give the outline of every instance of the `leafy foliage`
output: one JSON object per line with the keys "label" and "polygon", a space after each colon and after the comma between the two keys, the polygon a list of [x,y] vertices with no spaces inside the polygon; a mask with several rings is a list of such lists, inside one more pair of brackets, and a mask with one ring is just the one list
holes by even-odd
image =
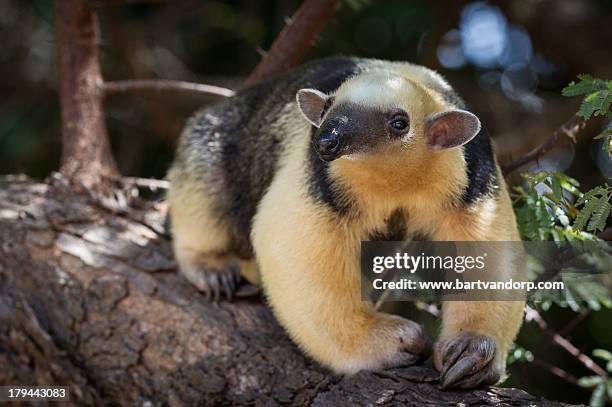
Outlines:
{"label": "leafy foliage", "polygon": [[607,184],[596,187],[579,197],[576,206],[583,206],[575,220],[574,227],[580,230],[585,229],[590,232],[603,231],[606,226],[607,221],[610,217],[612,208],[610,204],[612,196],[612,188]]}
{"label": "leafy foliage", "polygon": [[531,362],[534,360],[534,356],[532,352],[528,350],[516,343],[512,343],[508,356],[507,360],[507,364],[510,365],[516,362]]}
{"label": "leafy foliage", "polygon": [[[610,202],[612,195],[612,187],[606,184],[595,188],[585,193],[580,192],[578,181],[562,173],[541,172],[532,174],[522,174],[527,185],[514,187],[514,204],[519,230],[523,240],[534,241],[596,241],[600,240],[595,233],[603,230],[612,214]],[[597,280],[587,281],[581,272],[563,268],[565,288],[564,297],[556,300],[537,301],[534,306],[544,309],[548,308],[552,302],[564,308],[568,307],[577,312],[585,305],[594,311],[612,307],[608,286]],[[585,253],[585,259],[593,270],[608,270],[611,253]],[[530,280],[536,280],[541,272],[535,264],[528,268]]]}
{"label": "leafy foliage", "polygon": [[[532,174],[523,174],[524,184],[513,188],[513,201],[520,232],[524,240],[552,240],[556,241],[599,240],[596,233],[603,231],[608,225],[612,216],[612,187],[607,183],[596,187],[584,193],[579,189],[580,185],[576,180],[562,173],[541,172]],[[594,116],[602,116],[612,120],[612,81],[595,78],[589,75],[578,75],[578,81],[570,83],[561,93],[565,96],[584,96],[577,114],[586,120]],[[596,284],[588,285],[582,283],[573,288],[566,285],[566,296],[570,298],[583,299],[593,312],[612,307],[608,289]],[[578,386],[591,389],[590,406],[599,407],[612,402],[612,378],[608,375],[599,374],[581,377],[578,381]],[[515,343],[508,358],[508,364],[517,361],[528,362],[533,359],[532,353]],[[612,352],[604,349],[594,349],[593,356],[606,362],[606,371],[612,374]],[[603,139],[603,147],[612,157],[612,130],[609,125],[596,139]],[[547,300],[532,305],[543,311],[549,310],[554,301]],[[568,306],[576,312],[580,309],[573,300],[569,300],[560,306]]]}
{"label": "leafy foliage", "polygon": [[[563,89],[562,94],[569,97],[573,96],[584,95],[578,114],[580,116],[587,120],[593,116],[604,116],[608,118],[612,118],[612,80],[606,80],[595,78],[590,75],[583,74],[578,76],[578,82],[573,81],[568,86]],[[603,140],[602,148],[612,157],[612,129],[608,129],[594,138]]]}
{"label": "leafy foliage", "polygon": [[583,74],[578,76],[578,82],[573,81],[567,87],[563,89],[562,94],[565,96],[570,96],[585,95],[579,110],[578,114],[582,117],[587,120],[593,116],[601,116],[612,117],[612,111],[609,110],[612,103],[612,80],[605,80],[593,77],[589,75]]}
{"label": "leafy foliage", "polygon": [[[578,384],[582,387],[593,389],[590,400],[590,406],[595,407],[603,407],[608,402],[612,402],[612,378],[596,375],[592,376],[585,376],[579,379]],[[608,373],[612,373],[612,352],[602,349],[595,349],[592,355],[607,362],[606,369]]]}
{"label": "leafy foliage", "polygon": [[514,187],[513,196],[515,210],[520,232],[524,240],[538,241],[547,240],[561,241],[592,240],[597,239],[591,232],[602,231],[610,214],[610,198],[612,194],[612,188],[608,186],[600,186],[584,194],[579,189],[580,184],[574,179],[562,173],[539,172],[531,174],[522,174],[527,185]]}
{"label": "leafy foliage", "polygon": [[612,129],[607,129],[595,137],[593,138],[596,139],[601,139],[603,140],[602,147],[603,150],[608,152],[609,155],[612,156]]}

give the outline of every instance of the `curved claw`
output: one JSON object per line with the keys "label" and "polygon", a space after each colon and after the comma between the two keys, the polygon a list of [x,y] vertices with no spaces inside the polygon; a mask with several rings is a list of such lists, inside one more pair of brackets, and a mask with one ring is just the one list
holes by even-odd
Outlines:
{"label": "curved claw", "polygon": [[211,301],[215,303],[219,302],[222,295],[224,295],[231,301],[237,288],[241,278],[240,273],[240,268],[229,264],[227,268],[210,268],[189,270],[189,272],[183,272],[187,279],[193,283],[204,295],[207,301]]}
{"label": "curved claw", "polygon": [[483,384],[489,384],[494,383],[501,377],[501,373],[496,371],[493,360],[496,352],[496,345],[494,340],[488,336],[480,335],[469,332],[465,332],[458,335],[442,347],[441,352],[441,365],[442,365],[440,382],[442,388],[446,389],[452,387],[471,388]]}
{"label": "curved claw", "polygon": [[456,382],[453,386],[464,389],[471,389],[481,385],[493,385],[498,382],[501,377],[501,375],[493,369],[490,369],[486,372],[479,372],[465,377]]}
{"label": "curved claw", "polygon": [[214,304],[219,302],[220,294],[221,294],[220,283],[219,274],[217,273],[209,273],[211,274],[207,276],[209,281],[210,288],[212,289],[213,293],[213,300]]}
{"label": "curved claw", "polygon": [[233,296],[233,279],[231,278],[223,278],[221,279],[222,283],[224,292],[229,301],[231,301]]}
{"label": "curved claw", "polygon": [[478,372],[489,363],[492,361],[492,355],[488,359],[479,357],[473,355],[469,355],[462,358],[448,370],[443,375],[441,378],[441,384],[443,388],[447,388],[456,384],[462,379],[474,375]]}

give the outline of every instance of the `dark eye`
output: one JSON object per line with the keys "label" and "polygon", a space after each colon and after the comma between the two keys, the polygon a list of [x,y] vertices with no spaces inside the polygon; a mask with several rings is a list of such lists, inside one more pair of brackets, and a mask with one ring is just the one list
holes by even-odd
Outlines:
{"label": "dark eye", "polygon": [[398,131],[402,131],[406,129],[408,126],[408,124],[407,120],[399,118],[398,119],[394,119],[390,124],[392,128]]}

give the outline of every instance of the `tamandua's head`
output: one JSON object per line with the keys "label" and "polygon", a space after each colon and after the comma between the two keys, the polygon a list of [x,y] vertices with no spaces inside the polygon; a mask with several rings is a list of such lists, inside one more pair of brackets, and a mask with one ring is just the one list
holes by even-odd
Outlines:
{"label": "tamandua's head", "polygon": [[340,86],[334,94],[328,95],[315,89],[302,89],[297,92],[297,103],[303,115],[315,128],[312,143],[322,160],[331,161],[341,157],[359,158],[368,155],[384,152],[397,147],[418,146],[427,151],[443,150],[460,146],[471,140],[480,131],[480,121],[475,115],[467,111],[445,107],[443,103],[434,97],[423,87],[398,75],[383,71],[371,71],[352,77]]}

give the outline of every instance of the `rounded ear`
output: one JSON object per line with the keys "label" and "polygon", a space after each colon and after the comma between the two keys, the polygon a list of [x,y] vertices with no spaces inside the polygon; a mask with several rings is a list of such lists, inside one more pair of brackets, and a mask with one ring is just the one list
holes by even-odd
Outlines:
{"label": "rounded ear", "polygon": [[465,144],[477,135],[481,127],[481,123],[477,116],[472,113],[462,110],[450,110],[432,115],[427,121],[426,132],[428,149],[433,150],[438,150],[457,147]]}
{"label": "rounded ear", "polygon": [[296,97],[297,103],[300,110],[304,117],[313,125],[318,128],[321,124],[323,115],[329,98],[326,94],[314,89],[301,89],[297,92]]}

